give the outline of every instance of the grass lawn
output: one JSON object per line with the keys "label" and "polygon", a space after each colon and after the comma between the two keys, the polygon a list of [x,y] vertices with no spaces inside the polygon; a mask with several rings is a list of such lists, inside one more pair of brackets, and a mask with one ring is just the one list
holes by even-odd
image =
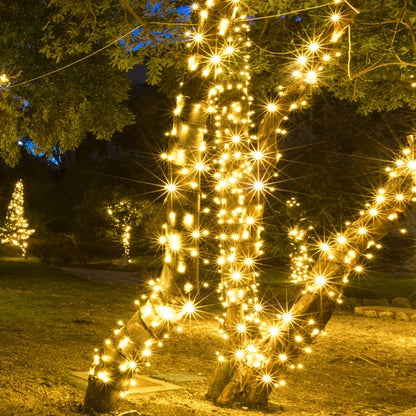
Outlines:
{"label": "grass lawn", "polygon": [[[33,393],[40,398],[46,398],[42,414],[55,415],[67,415],[71,414],[68,408],[59,413],[56,401],[75,393],[60,381],[66,372],[77,370],[89,370],[94,347],[98,346],[113,327],[118,319],[128,318],[133,312],[136,289],[118,285],[98,283],[82,279],[53,268],[30,263],[16,262],[10,263],[0,262],[0,337],[1,365],[0,412],[1,416],[12,415],[26,415],[30,408],[39,406],[30,400]],[[48,386],[54,386],[54,395]],[[81,400],[80,396],[75,394],[76,400]]]}
{"label": "grass lawn", "polygon": [[[94,347],[99,347],[119,319],[127,319],[135,310],[133,302],[138,292],[137,288],[85,280],[53,268],[22,262],[0,262],[0,416],[78,416],[82,414],[83,390],[77,389],[63,381],[65,375],[73,371],[87,371],[90,367]],[[416,406],[416,324],[412,322],[387,321],[358,317],[338,312],[329,323],[327,337],[321,337],[313,347],[314,353],[304,358],[305,369],[286,375],[287,387],[278,389],[271,396],[273,412],[285,416],[315,416],[343,415],[347,416],[388,415]],[[188,326],[182,335],[173,335],[154,356],[154,363],[146,374],[159,374],[187,372],[200,375],[205,381],[188,382],[182,390],[146,395],[132,401],[126,401],[120,411],[135,409],[144,416],[206,416],[210,415],[231,416],[257,416],[264,413],[237,409],[220,409],[205,401],[204,397],[216,360],[215,352],[221,347],[216,325],[211,314],[206,314],[204,321]]]}
{"label": "grass lawn", "polygon": [[[416,272],[389,272],[371,271],[360,276],[351,277],[349,282],[344,292],[345,296],[349,297],[368,298],[386,298],[391,299],[397,296],[416,299]],[[260,281],[264,286],[278,287],[293,286],[289,279],[290,275],[286,272],[272,268],[266,268],[261,272]]]}
{"label": "grass lawn", "polygon": [[346,296],[365,298],[386,298],[391,299],[398,296],[415,299],[416,297],[416,273],[408,272],[370,272],[369,274],[361,277],[357,277],[351,280],[345,291]]}

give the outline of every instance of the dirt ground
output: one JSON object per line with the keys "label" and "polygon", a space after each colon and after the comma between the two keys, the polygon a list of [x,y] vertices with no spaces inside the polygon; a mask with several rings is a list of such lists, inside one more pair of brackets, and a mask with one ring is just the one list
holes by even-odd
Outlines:
{"label": "dirt ground", "polygon": [[[394,414],[416,406],[416,323],[366,318],[337,313],[328,325],[327,336],[321,337],[313,347],[313,351],[304,362],[305,369],[286,375],[287,386],[272,392],[270,413],[288,416],[346,415],[350,416]],[[83,391],[67,384],[64,380],[66,373],[88,370],[93,346],[68,342],[33,345],[29,334],[23,333],[16,339],[14,333],[13,342],[7,342],[8,334],[2,334],[0,369],[0,416],[78,416],[82,414]],[[209,378],[215,365],[215,352],[218,347],[218,340],[213,322],[209,320],[203,325],[195,325],[191,328],[193,337],[187,335],[175,336],[155,355],[153,364],[146,374],[160,374],[185,372],[202,376],[207,380],[182,384],[183,389],[167,392],[146,394],[132,400],[125,401],[117,414],[129,410],[135,410],[142,416],[190,416],[227,415],[231,416],[258,415],[265,413],[239,409],[225,409],[217,408],[204,399]]]}

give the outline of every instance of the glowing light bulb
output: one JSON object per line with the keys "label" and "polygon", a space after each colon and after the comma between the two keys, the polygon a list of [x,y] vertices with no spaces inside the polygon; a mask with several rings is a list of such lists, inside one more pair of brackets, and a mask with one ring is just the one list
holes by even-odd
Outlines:
{"label": "glowing light bulb", "polygon": [[262,381],[265,383],[271,383],[272,381],[272,377],[270,375],[266,374],[265,373],[262,377]]}
{"label": "glowing light bulb", "polygon": [[235,50],[233,46],[227,46],[224,51],[224,53],[228,55],[232,55],[233,54]]}
{"label": "glowing light bulb", "polygon": [[165,185],[165,188],[167,191],[172,193],[176,191],[177,188],[175,184],[173,183],[169,183]]}
{"label": "glowing light bulb", "polygon": [[188,226],[188,227],[192,226],[192,225],[194,221],[194,216],[191,214],[186,214],[184,218],[184,225]]}
{"label": "glowing light bulb", "polygon": [[224,18],[224,19],[221,20],[219,27],[219,31],[220,35],[224,35],[229,25],[229,20]]}
{"label": "glowing light bulb", "polygon": [[204,163],[200,162],[199,162],[195,164],[195,169],[200,172],[204,170],[205,168],[205,167]]}
{"label": "glowing light bulb", "polygon": [[313,52],[315,52],[319,49],[320,45],[316,42],[313,42],[309,44],[309,50]]}
{"label": "glowing light bulb", "polygon": [[259,181],[255,181],[253,185],[253,186],[256,191],[259,191],[263,190],[265,186],[263,182]]}
{"label": "glowing light bulb", "polygon": [[299,56],[297,59],[297,63],[301,65],[302,65],[306,64],[307,60],[308,59],[304,56]]}
{"label": "glowing light bulb", "polygon": [[319,275],[315,277],[315,282],[318,287],[321,287],[325,285],[326,283],[326,278],[324,276],[320,275]]}
{"label": "glowing light bulb", "polygon": [[330,246],[326,243],[321,243],[319,246],[320,250],[324,252],[328,252],[330,250]]}
{"label": "glowing light bulb", "polygon": [[195,57],[193,56],[191,56],[188,60],[188,67],[190,71],[193,71],[197,69],[198,65],[198,63]]}
{"label": "glowing light bulb", "polygon": [[196,311],[195,306],[193,302],[189,301],[183,306],[182,311],[186,314],[192,314]]}
{"label": "glowing light bulb", "polygon": [[8,83],[9,81],[9,79],[7,75],[3,73],[3,74],[0,75],[0,83]]}
{"label": "glowing light bulb", "polygon": [[288,313],[284,313],[282,316],[282,320],[285,322],[290,322],[294,319],[293,318],[292,314]]}
{"label": "glowing light bulb", "polygon": [[120,349],[123,349],[129,344],[130,340],[128,337],[126,337],[120,341],[119,346]]}
{"label": "glowing light bulb", "polygon": [[261,304],[257,303],[254,306],[254,310],[257,312],[261,312],[263,310],[263,306]]}
{"label": "glowing light bulb", "polygon": [[214,55],[212,56],[211,56],[210,60],[212,64],[216,65],[220,63],[221,61],[221,56],[219,55]]}
{"label": "glowing light bulb", "polygon": [[193,37],[193,40],[198,43],[202,41],[203,39],[203,34],[201,33],[195,33]]}
{"label": "glowing light bulb", "polygon": [[237,272],[233,272],[231,276],[233,280],[237,281],[241,279],[242,275],[241,277],[241,273]]}
{"label": "glowing light bulb", "polygon": [[340,245],[341,243],[341,245],[346,243],[347,241],[346,237],[341,235],[342,236],[338,236],[337,241]]}
{"label": "glowing light bulb", "polygon": [[279,331],[280,332],[278,328],[276,327],[271,327],[269,333],[270,331],[270,335],[275,336],[279,335]]}
{"label": "glowing light bulb", "polygon": [[378,214],[378,210],[374,208],[373,208],[369,210],[369,215],[372,216],[377,216]]}
{"label": "glowing light bulb", "polygon": [[257,352],[257,348],[254,345],[250,344],[246,347],[246,348],[248,352],[253,353]]}
{"label": "glowing light bulb", "polygon": [[171,234],[169,237],[170,247],[172,251],[176,251],[180,249],[181,245],[180,242],[180,238],[178,234]]}
{"label": "glowing light bulb", "polygon": [[266,108],[268,112],[272,112],[272,113],[277,111],[278,108],[276,104],[272,103],[268,103],[266,107]]}
{"label": "glowing light bulb", "polygon": [[188,284],[187,282],[184,286],[184,289],[185,293],[189,293],[191,290],[192,292],[193,286],[192,284],[188,282]]}
{"label": "glowing light bulb", "polygon": [[105,371],[101,371],[97,373],[97,376],[102,382],[107,383],[111,380],[110,379],[108,373]]}
{"label": "glowing light bulb", "polygon": [[253,159],[258,160],[256,161],[262,160],[264,156],[262,152],[260,151],[255,151],[254,153],[253,151],[252,157],[253,155]]}
{"label": "glowing light bulb", "polygon": [[248,266],[250,266],[254,264],[254,262],[252,258],[246,258],[244,261],[244,263]]}
{"label": "glowing light bulb", "polygon": [[408,169],[415,170],[416,168],[416,161],[412,160],[413,161],[409,161],[407,165],[410,168]]}
{"label": "glowing light bulb", "polygon": [[245,355],[243,351],[242,350],[238,350],[235,352],[235,356],[239,359],[245,358],[244,357]]}
{"label": "glowing light bulb", "polygon": [[306,82],[312,84],[317,82],[317,75],[316,71],[311,70],[306,73],[305,78]]}
{"label": "glowing light bulb", "polygon": [[241,333],[245,332],[247,328],[246,327],[244,324],[238,324],[237,327],[237,331]]}

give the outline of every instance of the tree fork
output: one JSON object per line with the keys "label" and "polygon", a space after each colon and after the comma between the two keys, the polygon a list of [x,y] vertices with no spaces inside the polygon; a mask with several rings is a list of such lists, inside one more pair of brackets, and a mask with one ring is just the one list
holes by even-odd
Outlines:
{"label": "tree fork", "polygon": [[[415,185],[415,145],[413,136],[408,136],[409,147],[403,149],[404,158],[386,169],[389,175],[384,187],[380,189],[371,204],[367,204],[366,210],[361,211],[359,218],[349,226],[343,234],[332,235],[333,248],[330,252],[322,251],[311,271],[303,294],[288,312],[290,319],[280,321],[275,337],[268,334],[258,341],[258,349],[262,351],[266,358],[265,363],[261,368],[250,367],[233,359],[230,365],[235,369],[229,382],[218,395],[218,389],[211,392],[210,398],[218,405],[229,406],[239,403],[252,408],[267,408],[268,393],[271,389],[271,378],[277,381],[290,367],[286,360],[295,363],[308,350],[310,345],[324,329],[331,318],[336,305],[341,298],[349,275],[355,270],[360,258],[372,258],[371,250],[378,245],[373,239],[374,235],[379,239],[395,229],[409,202],[415,199],[412,195],[416,192]],[[270,375],[270,379],[261,378],[262,374]],[[226,363],[219,363],[217,367],[221,368]]]}

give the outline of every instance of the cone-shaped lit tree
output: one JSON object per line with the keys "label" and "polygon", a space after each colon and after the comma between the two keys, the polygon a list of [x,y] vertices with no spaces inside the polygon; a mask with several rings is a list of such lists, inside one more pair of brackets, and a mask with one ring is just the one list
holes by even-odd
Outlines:
{"label": "cone-shaped lit tree", "polygon": [[24,216],[24,190],[23,181],[19,180],[16,184],[8,208],[4,225],[0,230],[1,243],[11,244],[18,247],[21,250],[22,256],[26,256],[26,252],[28,244],[27,241],[29,238],[35,231],[34,229],[30,229],[27,221]]}
{"label": "cone-shaped lit tree", "polygon": [[[107,412],[115,407],[118,397],[128,390],[130,376],[148,363],[152,345],[162,345],[163,339],[169,336],[167,328],[178,329],[181,320],[195,311],[190,294],[200,284],[198,271],[200,263],[214,265],[222,280],[217,290],[225,312],[219,318],[220,334],[227,342],[227,349],[218,353],[218,364],[207,396],[217,404],[227,406],[237,403],[259,408],[267,407],[268,394],[272,388],[285,385],[284,372],[302,367],[300,356],[311,351],[309,345],[323,330],[341,296],[349,274],[362,271],[361,258],[370,259],[378,245],[375,240],[389,231],[416,190],[412,182],[415,170],[413,137],[409,139],[409,147],[404,150],[404,157],[391,169],[386,184],[361,214],[342,234],[336,234],[327,241],[318,243],[319,251],[314,264],[297,280],[306,287],[290,310],[282,310],[273,305],[266,308],[257,296],[258,259],[262,254],[262,219],[266,194],[273,191],[274,168],[280,156],[277,149],[278,136],[285,133],[281,125],[291,111],[304,105],[305,96],[318,80],[326,63],[337,56],[334,46],[357,11],[350,2],[333,1],[336,8],[328,25],[316,39],[302,45],[286,86],[279,87],[277,98],[262,105],[256,103],[252,93],[250,25],[247,20],[248,10],[237,0],[208,0],[203,7],[193,6],[199,17],[198,25],[189,35],[188,81],[185,80],[174,111],[175,121],[169,135],[171,142],[169,150],[161,156],[167,165],[167,180],[165,184],[167,216],[159,242],[164,246],[164,265],[160,278],[152,282],[150,295],[143,295],[137,312],[126,324],[122,323],[97,351],[86,394],[85,407]],[[209,239],[216,244],[206,245],[204,239]]]}

